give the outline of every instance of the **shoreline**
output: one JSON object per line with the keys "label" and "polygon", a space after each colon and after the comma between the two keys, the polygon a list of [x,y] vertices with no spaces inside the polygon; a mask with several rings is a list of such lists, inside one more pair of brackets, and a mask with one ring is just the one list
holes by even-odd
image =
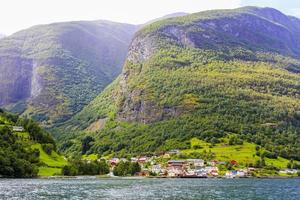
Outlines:
{"label": "shoreline", "polygon": [[132,180],[153,179],[174,179],[172,180],[181,179],[300,179],[300,176],[255,176],[235,177],[215,176],[216,177],[210,176],[205,177],[201,176],[197,177],[196,176],[192,177],[184,176],[179,177],[163,176],[123,176],[125,177],[120,176],[90,175],[70,176],[63,176],[57,175],[59,176],[43,176],[24,178],[16,178],[4,177],[0,177],[0,180],[7,179],[7,180],[12,179],[41,179],[45,180],[46,179],[51,180],[49,179],[74,180],[103,180],[107,179],[112,180],[128,180],[132,179]]}
{"label": "shoreline", "polygon": [[[90,176],[47,176],[43,177],[29,178],[30,179],[57,179],[76,180],[102,180],[100,179],[107,180],[127,180],[152,179],[171,179],[175,180],[180,179],[300,179],[300,176],[289,176],[291,177],[283,176],[273,176],[253,177],[236,177],[232,178],[222,177],[164,177],[154,176],[144,177],[134,176],[122,177],[118,176],[114,177],[108,177]],[[10,178],[13,179],[17,179],[15,178]]]}

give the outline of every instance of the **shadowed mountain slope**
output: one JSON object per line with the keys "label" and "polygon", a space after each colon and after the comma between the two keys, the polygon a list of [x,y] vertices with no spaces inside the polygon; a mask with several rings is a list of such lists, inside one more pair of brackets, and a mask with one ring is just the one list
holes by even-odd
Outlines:
{"label": "shadowed mountain slope", "polygon": [[0,41],[0,106],[6,106],[9,110],[31,116],[47,125],[51,125],[65,120],[80,110],[87,104],[101,91],[119,75],[127,53],[130,42],[137,28],[137,26],[106,21],[78,21],[36,26],[16,33],[8,37],[4,38]]}

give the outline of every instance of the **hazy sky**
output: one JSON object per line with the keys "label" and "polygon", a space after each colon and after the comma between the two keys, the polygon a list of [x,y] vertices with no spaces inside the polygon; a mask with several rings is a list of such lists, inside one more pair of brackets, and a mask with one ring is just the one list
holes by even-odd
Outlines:
{"label": "hazy sky", "polygon": [[157,17],[176,12],[187,12],[191,13],[209,9],[232,8],[248,5],[267,6],[274,7],[283,11],[288,14],[294,15],[300,17],[300,0],[1,0],[0,15],[0,32],[8,35],[19,30],[38,24],[43,24],[62,21],[83,20],[88,20],[105,19],[114,21],[131,23],[136,24],[143,23]]}
{"label": "hazy sky", "polygon": [[286,14],[295,16],[300,18],[300,0],[241,0],[241,6],[251,5],[263,7],[271,7],[276,8],[280,10]]}

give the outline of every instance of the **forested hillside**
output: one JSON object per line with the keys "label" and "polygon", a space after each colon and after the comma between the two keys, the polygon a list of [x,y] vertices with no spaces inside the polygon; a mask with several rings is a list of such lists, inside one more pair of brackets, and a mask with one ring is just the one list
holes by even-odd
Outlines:
{"label": "forested hillside", "polygon": [[80,21],[76,22],[67,22],[36,26],[16,33],[0,40],[0,106],[5,106],[8,110],[30,116],[48,126],[62,122],[69,118],[75,113],[79,111],[87,104],[101,91],[119,75],[127,53],[129,44],[137,28],[137,26],[106,21]]}
{"label": "forested hillside", "polygon": [[35,177],[39,175],[47,175],[60,174],[62,166],[67,164],[67,161],[61,156],[57,154],[55,142],[50,134],[41,129],[37,123],[30,119],[20,118],[16,115],[5,112],[0,109],[0,177],[7,177],[24,178]]}
{"label": "forested hillside", "polygon": [[187,149],[191,146],[190,141],[193,137],[213,144],[223,143],[231,138],[237,141],[253,143],[264,148],[275,155],[289,159],[300,160],[300,74],[300,32],[299,19],[287,16],[274,9],[268,8],[245,7],[241,9],[208,11],[180,17],[159,21],[145,27],[137,33],[130,47],[129,53],[121,75],[85,108],[57,130],[61,132],[56,136],[60,141],[61,149],[70,153],[80,151],[81,139],[89,134],[93,139],[86,153],[110,154],[115,152],[126,153],[157,152],[176,148],[181,149]]}

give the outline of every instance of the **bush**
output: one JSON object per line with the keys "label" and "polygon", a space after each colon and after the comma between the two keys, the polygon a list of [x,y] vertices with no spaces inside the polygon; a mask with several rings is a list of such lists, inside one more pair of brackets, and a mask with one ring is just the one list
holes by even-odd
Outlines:
{"label": "bush", "polygon": [[288,164],[287,163],[287,168],[292,169],[300,169],[300,164],[295,163],[293,160],[290,160]]}
{"label": "bush", "polygon": [[99,174],[102,175],[108,174],[110,171],[110,169],[108,165],[105,160],[101,160],[99,163]]}
{"label": "bush", "polygon": [[273,152],[268,151],[264,151],[261,153],[261,157],[265,157],[273,159],[276,159],[277,158],[277,154]]}
{"label": "bush", "polygon": [[263,168],[269,170],[274,170],[278,171],[279,169],[277,167],[270,165],[266,166]]}
{"label": "bush", "polygon": [[122,162],[119,162],[117,166],[114,168],[113,173],[116,176],[132,176],[136,173],[141,171],[141,167],[140,166],[137,162],[126,162],[120,161]]}
{"label": "bush", "polygon": [[265,166],[266,166],[265,161],[262,157],[261,159],[256,161],[255,166],[257,168],[261,168]]}
{"label": "bush", "polygon": [[193,145],[193,149],[197,150],[195,149],[200,149],[204,148],[200,145],[196,144],[197,145]]}
{"label": "bush", "polygon": [[64,166],[62,174],[67,176],[84,175],[101,175],[108,174],[109,172],[109,167],[105,160],[101,160],[100,162],[96,161],[89,161],[79,160],[75,160],[70,162],[73,164],[65,166]]}
{"label": "bush", "polygon": [[54,145],[52,144],[42,144],[42,149],[49,155],[51,155],[51,153],[54,149]]}
{"label": "bush", "polygon": [[67,176],[76,176],[78,173],[78,168],[77,170],[76,166],[72,165],[67,165],[63,167],[62,170],[62,175]]}
{"label": "bush", "polygon": [[242,145],[243,144],[243,140],[238,138],[237,136],[231,136],[229,139],[229,143],[227,144],[232,145]]}
{"label": "bush", "polygon": [[90,136],[88,136],[84,137],[81,141],[82,145],[82,154],[86,154],[87,151],[89,151],[93,144],[91,143],[94,142],[94,138]]}

